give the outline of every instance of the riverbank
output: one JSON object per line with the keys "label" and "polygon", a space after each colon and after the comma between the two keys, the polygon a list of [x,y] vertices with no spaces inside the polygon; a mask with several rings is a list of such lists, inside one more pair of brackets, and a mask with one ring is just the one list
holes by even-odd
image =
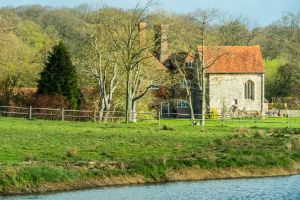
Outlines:
{"label": "riverbank", "polygon": [[36,194],[54,192],[72,191],[75,190],[88,189],[101,187],[118,186],[132,185],[156,183],[160,183],[182,181],[199,181],[204,180],[227,179],[247,178],[270,177],[287,176],[300,174],[300,163],[296,163],[290,168],[274,168],[264,169],[244,168],[222,169],[214,169],[208,170],[199,168],[198,166],[190,167],[184,169],[178,170],[172,170],[168,172],[166,176],[160,179],[147,178],[141,175],[135,176],[127,176],[129,175],[111,177],[93,178],[86,180],[68,181],[60,183],[46,183],[42,184],[37,187],[31,187],[19,189],[12,187],[9,190],[1,194],[8,195],[31,194]]}
{"label": "riverbank", "polygon": [[145,122],[127,125],[123,124],[78,123],[70,122],[52,122],[36,120],[31,121],[22,119],[0,118],[0,194],[15,194],[38,193],[79,189],[104,186],[195,180],[233,178],[290,175],[300,173],[300,130],[296,129],[261,127],[241,127],[238,123],[230,127],[213,126],[204,128],[190,126],[187,121],[164,121],[160,126],[152,122]]}

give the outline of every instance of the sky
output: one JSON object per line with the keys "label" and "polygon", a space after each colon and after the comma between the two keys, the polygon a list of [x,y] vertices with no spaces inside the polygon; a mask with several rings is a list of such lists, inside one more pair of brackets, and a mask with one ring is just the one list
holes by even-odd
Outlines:
{"label": "sky", "polygon": [[[191,12],[192,11],[199,8],[205,9],[206,8],[216,8],[224,12],[229,15],[237,17],[242,16],[248,18],[254,24],[264,26],[268,25],[277,20],[280,19],[283,14],[290,12],[297,13],[295,12],[300,12],[300,0],[157,0],[158,4],[155,9],[165,10],[170,12],[181,13]],[[75,7],[81,4],[87,4],[93,7],[100,7],[104,4],[110,6],[117,7],[125,9],[132,8],[137,4],[137,0],[0,0],[0,7],[11,6],[17,6],[29,4],[38,4],[47,6],[58,7]],[[142,3],[146,2],[146,0],[138,0]]]}

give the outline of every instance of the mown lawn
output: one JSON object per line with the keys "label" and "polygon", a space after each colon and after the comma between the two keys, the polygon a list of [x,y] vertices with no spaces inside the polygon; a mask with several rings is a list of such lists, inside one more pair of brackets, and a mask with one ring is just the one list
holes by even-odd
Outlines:
{"label": "mown lawn", "polygon": [[216,168],[249,167],[289,167],[296,161],[300,161],[300,129],[294,128],[286,128],[286,122],[282,123],[283,119],[271,119],[275,123],[233,122],[226,122],[223,128],[219,122],[207,122],[208,127],[190,126],[188,120],[172,121],[168,120],[162,121],[160,126],[156,121],[141,122],[130,124],[114,123],[84,122],[80,123],[74,122],[31,120],[0,117],[0,192],[4,192],[11,187],[19,188],[37,186],[41,183],[67,181],[107,175],[132,174],[139,174],[147,177],[158,178],[163,177],[168,169],[179,169],[188,166],[197,165],[205,169]]}

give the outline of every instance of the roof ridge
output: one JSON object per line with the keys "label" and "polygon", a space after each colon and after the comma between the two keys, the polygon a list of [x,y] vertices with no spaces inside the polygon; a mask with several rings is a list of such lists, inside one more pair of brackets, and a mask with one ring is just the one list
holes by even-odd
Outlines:
{"label": "roof ridge", "polygon": [[[207,73],[264,73],[264,68],[261,54],[260,45],[255,45],[251,46],[204,46],[206,50],[205,59],[207,63],[206,65],[212,65],[207,69]],[[186,60],[188,61],[194,59],[190,54]],[[196,46],[201,52],[202,46]]]}

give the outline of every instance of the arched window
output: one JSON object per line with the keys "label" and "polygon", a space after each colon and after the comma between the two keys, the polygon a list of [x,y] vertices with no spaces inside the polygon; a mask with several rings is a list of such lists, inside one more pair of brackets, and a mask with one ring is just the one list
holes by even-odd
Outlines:
{"label": "arched window", "polygon": [[253,81],[252,80],[248,80],[245,84],[245,99],[250,99],[254,100],[255,96],[255,86]]}

